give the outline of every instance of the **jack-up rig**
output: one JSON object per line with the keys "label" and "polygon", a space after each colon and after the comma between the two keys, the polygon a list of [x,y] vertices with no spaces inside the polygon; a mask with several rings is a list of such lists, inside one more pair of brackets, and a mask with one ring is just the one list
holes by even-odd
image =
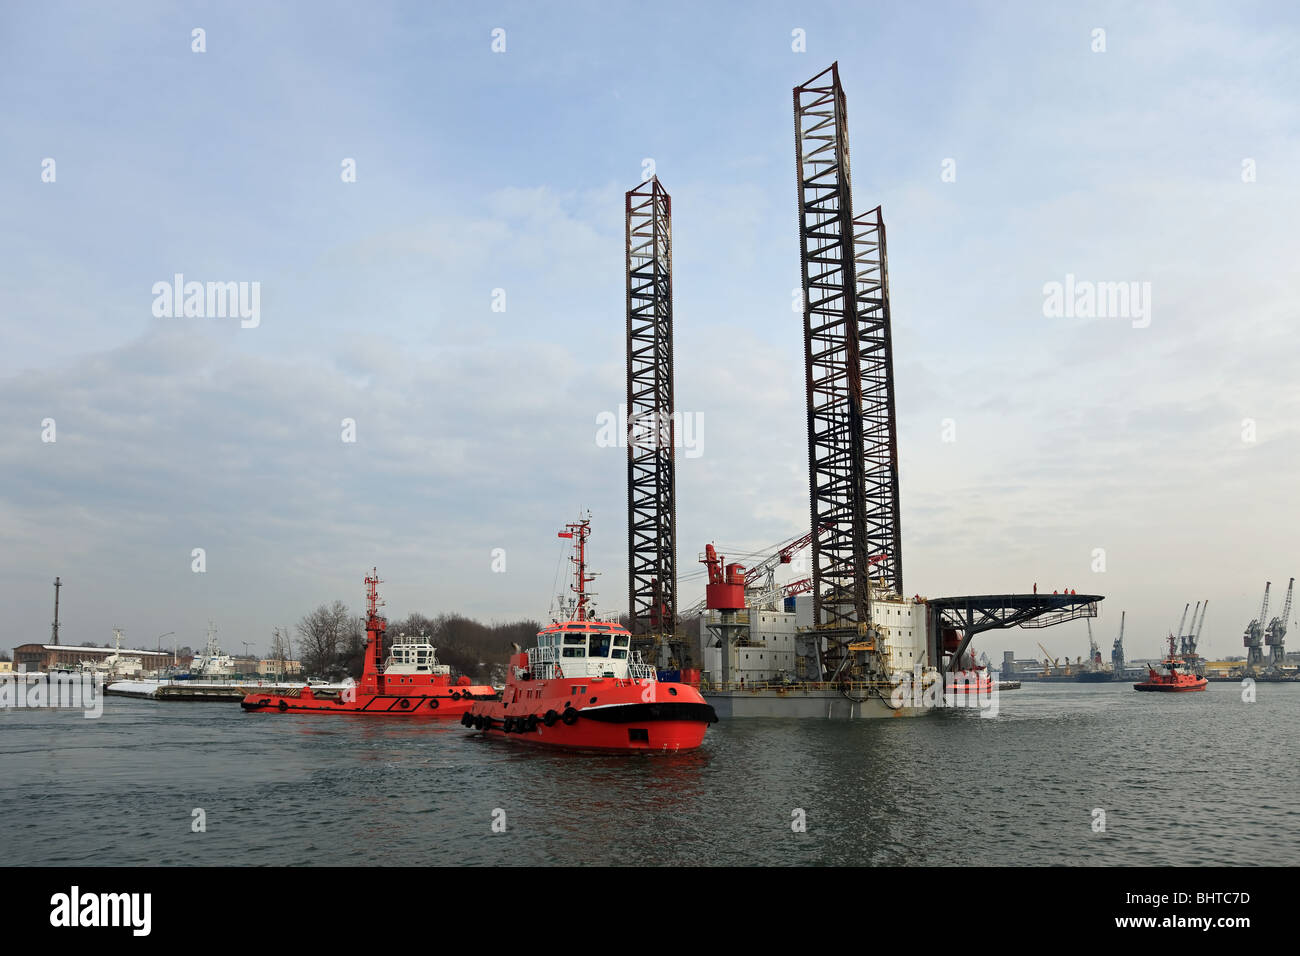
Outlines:
{"label": "jack-up rig", "polygon": [[677,627],[676,592],[675,509],[671,198],[655,176],[626,194],[627,362],[627,446],[629,625],[636,649],[661,668],[682,667],[685,654]]}
{"label": "jack-up rig", "polygon": [[[891,705],[891,689],[914,674],[930,682],[971,678],[988,682],[967,651],[975,635],[990,629],[1043,627],[1081,617],[1095,617],[1101,596],[1074,593],[977,595],[927,599],[903,596],[897,433],[885,225],[880,205],[854,216],[850,175],[846,103],[836,63],[793,91],[810,483],[810,532],[758,564],[754,578],[709,547],[701,558],[709,573],[703,616],[697,626],[705,695],[721,716],[769,715],[855,717],[921,712],[925,708]],[[633,413],[650,416],[660,440],[656,456],[629,443],[629,543],[633,625],[682,645],[671,616],[676,607],[676,578],[673,560],[671,267],[667,198],[655,180],[628,194],[628,390],[630,434]],[[778,589],[767,573],[804,545],[811,548],[811,576]]]}

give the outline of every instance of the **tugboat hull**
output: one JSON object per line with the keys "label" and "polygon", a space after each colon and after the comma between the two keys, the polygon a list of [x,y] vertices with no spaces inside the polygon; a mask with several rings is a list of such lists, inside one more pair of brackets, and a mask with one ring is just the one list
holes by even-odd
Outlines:
{"label": "tugboat hull", "polygon": [[491,737],[501,737],[522,743],[578,750],[609,751],[681,751],[701,746],[707,727],[718,720],[715,710],[690,685],[659,683],[654,681],[596,679],[531,681],[508,686],[504,701],[478,702],[461,720],[463,725]]}
{"label": "tugboat hull", "polygon": [[[357,714],[445,719],[458,717],[470,709],[475,702],[475,695],[455,691],[447,695],[357,695],[354,700],[344,700],[341,695],[330,697],[265,694],[250,694],[240,703],[245,712]],[[476,688],[486,696],[495,696],[489,687]]]}
{"label": "tugboat hull", "polygon": [[1180,684],[1143,682],[1134,684],[1134,689],[1139,691],[1156,692],[1182,692],[1201,691],[1206,689],[1208,682],[1205,678],[1200,678],[1199,682]]}

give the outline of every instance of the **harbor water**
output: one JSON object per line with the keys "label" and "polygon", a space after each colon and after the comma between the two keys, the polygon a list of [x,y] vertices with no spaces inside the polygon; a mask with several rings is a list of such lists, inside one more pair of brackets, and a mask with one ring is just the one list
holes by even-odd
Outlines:
{"label": "harbor water", "polygon": [[918,718],[841,721],[781,719],[734,720],[711,726],[702,749],[687,754],[610,756],[549,752],[473,735],[456,723],[351,717],[323,718],[244,713],[232,703],[168,703],[108,697],[101,718],[85,720],[79,711],[13,710],[0,713],[0,815],[9,825],[3,861],[9,865],[613,864],[618,865],[970,865],[1295,864],[1300,861],[1300,776],[1291,732],[1300,722],[1300,685],[1257,685],[1255,702],[1244,702],[1240,685],[1219,683],[1195,694],[1139,695],[1129,685],[1032,684],[1000,695],[998,717],[984,718],[972,709]]}

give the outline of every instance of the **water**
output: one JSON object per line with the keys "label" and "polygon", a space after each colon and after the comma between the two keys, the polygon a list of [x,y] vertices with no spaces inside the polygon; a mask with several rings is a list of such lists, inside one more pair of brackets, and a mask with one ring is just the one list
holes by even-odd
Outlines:
{"label": "water", "polygon": [[[0,815],[9,833],[3,859],[6,864],[307,864],[504,865],[517,864],[1083,864],[1297,864],[1300,860],[1300,774],[1291,737],[1300,721],[1300,685],[1258,685],[1258,702],[1243,704],[1239,685],[1218,682],[1200,694],[1140,695],[1128,685],[1032,685],[1000,695],[1001,716],[986,720],[971,712],[847,723],[807,720],[738,720],[712,726],[702,749],[691,754],[608,756],[555,753],[469,735],[458,723],[244,714],[233,704],[158,703],[109,697],[102,719],[88,720],[72,710],[0,712]],[[196,807],[206,813],[206,832],[191,831]],[[1105,832],[1094,832],[1094,808],[1105,810]],[[504,811],[506,833],[493,833],[494,811]],[[807,832],[792,831],[796,809],[805,813]]]}

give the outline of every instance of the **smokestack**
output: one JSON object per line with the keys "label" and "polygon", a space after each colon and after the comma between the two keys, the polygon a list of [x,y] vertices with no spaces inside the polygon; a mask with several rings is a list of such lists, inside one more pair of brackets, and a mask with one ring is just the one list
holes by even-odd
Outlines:
{"label": "smokestack", "polygon": [[52,644],[59,645],[59,622],[58,618],[59,602],[59,590],[61,586],[60,578],[56,576],[54,584],[55,592],[54,617],[52,628]]}

